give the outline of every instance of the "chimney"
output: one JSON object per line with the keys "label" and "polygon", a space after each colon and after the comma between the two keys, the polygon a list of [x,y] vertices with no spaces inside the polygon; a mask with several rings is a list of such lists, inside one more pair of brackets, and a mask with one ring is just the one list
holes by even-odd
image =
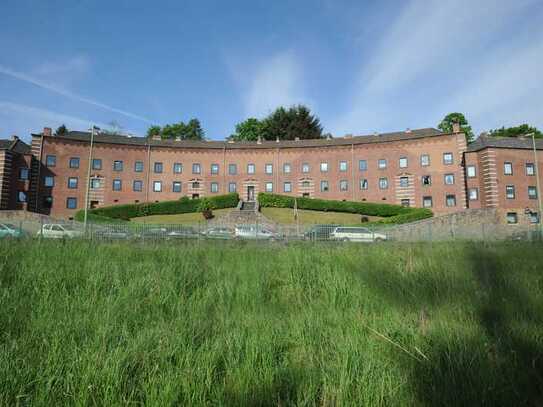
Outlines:
{"label": "chimney", "polygon": [[48,127],[44,127],[43,130],[43,136],[48,136],[48,137],[52,136],[52,129]]}
{"label": "chimney", "polygon": [[453,122],[452,125],[452,132],[455,133],[460,133],[461,131],[460,124],[457,122]]}

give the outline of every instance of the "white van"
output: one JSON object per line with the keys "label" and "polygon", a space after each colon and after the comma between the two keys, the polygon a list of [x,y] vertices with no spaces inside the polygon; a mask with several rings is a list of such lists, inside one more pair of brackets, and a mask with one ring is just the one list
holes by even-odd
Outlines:
{"label": "white van", "polygon": [[330,239],[334,240],[338,240],[348,242],[371,242],[382,241],[387,240],[387,236],[383,234],[379,233],[375,233],[368,229],[363,227],[337,227],[330,235]]}

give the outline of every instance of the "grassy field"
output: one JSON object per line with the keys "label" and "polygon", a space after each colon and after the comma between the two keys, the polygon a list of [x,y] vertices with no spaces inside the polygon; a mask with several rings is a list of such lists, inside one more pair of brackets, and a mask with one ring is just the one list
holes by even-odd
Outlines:
{"label": "grassy field", "polygon": [[[201,212],[196,212],[194,213],[190,213],[167,215],[153,215],[144,217],[140,217],[132,218],[131,221],[140,223],[159,224],[193,224],[206,221]],[[219,209],[213,210],[214,217],[218,217],[232,211],[232,207],[227,209]]]}
{"label": "grassy field", "polygon": [[[315,211],[309,210],[298,210],[299,224],[329,224],[352,225],[361,225],[361,215],[348,213]],[[271,220],[283,224],[295,224],[294,214],[293,209],[287,208],[280,208],[266,207],[261,209],[262,214]],[[372,221],[382,219],[378,217],[368,216],[369,220]]]}
{"label": "grassy field", "polygon": [[516,242],[488,246],[471,243],[411,245],[295,245],[237,244],[230,242],[150,246],[122,244],[98,245],[94,242],[0,242],[0,405],[113,405],[124,404],[171,405],[347,405],[426,406],[449,405],[542,405],[543,393],[543,246]]}

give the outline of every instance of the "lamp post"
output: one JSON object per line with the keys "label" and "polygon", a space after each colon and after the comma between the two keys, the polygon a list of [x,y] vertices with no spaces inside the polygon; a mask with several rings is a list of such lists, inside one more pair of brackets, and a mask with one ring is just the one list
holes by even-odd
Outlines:
{"label": "lamp post", "polygon": [[85,199],[84,216],[84,230],[86,235],[87,229],[87,221],[89,201],[90,183],[90,178],[92,161],[92,157],[94,137],[95,130],[99,131],[101,129],[93,125],[90,130],[91,130],[90,144],[88,164],[87,174],[86,193]]}
{"label": "lamp post", "polygon": [[534,157],[535,170],[537,190],[538,206],[538,221],[540,229],[543,231],[542,214],[542,210],[543,208],[541,195],[540,180],[539,167],[538,163],[537,150],[535,140],[535,132],[531,132],[533,133],[527,134],[532,136],[532,142]]}

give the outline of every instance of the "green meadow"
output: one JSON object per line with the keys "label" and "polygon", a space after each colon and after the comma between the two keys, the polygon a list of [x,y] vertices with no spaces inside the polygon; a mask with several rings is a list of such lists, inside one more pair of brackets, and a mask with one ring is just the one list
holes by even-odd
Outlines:
{"label": "green meadow", "polygon": [[543,245],[517,242],[487,245],[465,242],[435,244],[299,244],[224,242],[159,243],[155,246],[132,243],[0,241],[0,405],[115,405],[338,406],[541,405],[543,401]]}

